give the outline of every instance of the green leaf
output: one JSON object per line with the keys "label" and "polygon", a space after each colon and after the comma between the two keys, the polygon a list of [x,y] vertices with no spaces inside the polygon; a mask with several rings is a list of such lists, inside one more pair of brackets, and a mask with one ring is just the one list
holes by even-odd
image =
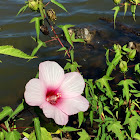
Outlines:
{"label": "green leaf", "polygon": [[78,117],[79,125],[78,127],[80,127],[84,120],[84,111],[83,113],[82,111],[78,113]]}
{"label": "green leaf", "polygon": [[[39,10],[40,10],[40,13],[43,20],[44,20],[46,13],[44,12],[44,4],[41,1],[39,1]],[[44,21],[43,22],[44,22]],[[44,24],[44,23],[43,23]]]}
{"label": "green leaf", "polygon": [[97,138],[99,138],[101,134],[101,126],[99,126]]}
{"label": "green leaf", "polygon": [[109,98],[113,98],[113,94],[114,96],[115,94],[111,89],[110,85],[109,85],[108,81],[113,79],[115,79],[110,77],[106,75],[101,78],[96,81],[99,82],[100,82],[101,86],[101,88],[105,87],[106,93],[106,94]]}
{"label": "green leaf", "polygon": [[58,50],[56,51],[64,51],[68,49],[66,47],[62,47]]}
{"label": "green leaf", "polygon": [[116,135],[119,139],[120,140],[124,140],[124,137],[121,131],[122,128],[123,130],[122,124],[121,126],[120,121],[115,121],[117,122],[113,122],[108,125],[107,128],[109,132],[111,131],[116,134]]}
{"label": "green leaf", "polygon": [[77,129],[73,127],[69,127],[65,126],[61,129],[63,132],[68,132],[77,131],[81,129]]}
{"label": "green leaf", "polygon": [[25,137],[29,139],[30,135],[28,133],[24,132],[21,133],[25,136]]}
{"label": "green leaf", "polygon": [[3,107],[3,111],[0,112],[0,121],[5,117],[9,115],[11,115],[11,114],[13,111],[11,107],[7,106],[5,107]]}
{"label": "green leaf", "polygon": [[46,140],[47,137],[47,140],[52,140],[52,138],[51,133],[46,130],[46,128],[42,127],[41,128],[41,140]]}
{"label": "green leaf", "polygon": [[3,54],[12,56],[26,59],[32,59],[37,57],[33,57],[31,56],[26,54],[20,50],[19,50],[15,48],[12,47],[14,46],[6,45],[4,46],[0,46],[0,54]]}
{"label": "green leaf", "polygon": [[41,17],[34,17],[29,23],[35,22],[35,27],[37,36],[37,40],[39,40],[40,28],[40,20],[44,19]]}
{"label": "green leaf", "polygon": [[94,115],[93,117],[93,111],[91,109],[90,113],[89,117],[90,115],[91,128],[93,125],[93,119]]}
{"label": "green leaf", "polygon": [[38,41],[38,46],[35,48],[34,49],[31,54],[32,57],[35,55],[42,46],[45,47],[47,47],[46,44],[39,39],[38,39],[37,43]]}
{"label": "green leaf", "polygon": [[70,52],[71,60],[72,64],[74,61],[74,52],[73,48]]}
{"label": "green leaf", "polygon": [[126,13],[128,8],[129,4],[130,3],[126,2],[124,4],[124,17]]}
{"label": "green leaf", "polygon": [[61,27],[64,32],[66,38],[69,43],[72,47],[74,47],[73,44],[72,40],[71,39],[70,35],[68,31],[68,28],[73,27],[76,25],[71,25],[67,24],[69,25],[60,25],[58,26],[60,29]]}
{"label": "green leaf", "polygon": [[135,134],[137,129],[137,121],[140,119],[138,117],[140,116],[136,117],[138,116],[131,116],[133,117],[129,118],[128,122],[126,123],[130,125],[130,131],[131,129],[130,133],[131,131],[131,137],[134,137]]}
{"label": "green leaf", "polygon": [[129,99],[131,95],[129,92],[130,90],[129,91],[129,86],[130,86],[135,89],[136,88],[132,85],[134,84],[138,84],[136,82],[130,79],[125,79],[127,80],[122,80],[117,84],[119,85],[123,85],[123,97],[126,97],[127,104],[129,101]]}
{"label": "green leaf", "polygon": [[55,4],[67,12],[68,12],[63,5],[55,0],[51,0],[51,2]]}
{"label": "green leaf", "polygon": [[115,21],[118,13],[120,9],[120,7],[118,6],[115,7],[111,10],[115,10],[114,17],[114,29],[115,27]]}
{"label": "green leaf", "polygon": [[131,10],[133,17],[134,21],[136,21],[135,17],[136,5],[131,5]]}
{"label": "green leaf", "polygon": [[128,124],[130,115],[131,115],[131,112],[127,110],[126,113],[125,122],[122,124],[124,125]]}
{"label": "green leaf", "polygon": [[109,76],[110,76],[112,72],[116,67],[116,66],[119,62],[121,60],[122,56],[118,50],[118,54],[117,52],[114,59],[113,59],[111,63],[109,63],[109,66],[106,72],[106,75]]}
{"label": "green leaf", "polygon": [[4,140],[4,133],[2,132],[0,132],[0,140]]}
{"label": "green leaf", "polygon": [[136,140],[140,140],[140,134],[136,133],[134,136],[134,137]]}
{"label": "green leaf", "polygon": [[127,49],[127,45],[124,45],[122,49],[127,52],[130,52],[132,50],[128,48]]}
{"label": "green leaf", "polygon": [[19,132],[17,131],[12,131],[8,133],[7,132],[6,139],[7,140],[19,140],[21,137]]}
{"label": "green leaf", "polygon": [[139,63],[135,65],[135,72],[138,72],[140,75],[140,63]]}
{"label": "green leaf", "polygon": [[35,118],[33,119],[34,123],[35,131],[37,138],[37,140],[41,140],[41,134],[40,123],[39,118]]}
{"label": "green leaf", "polygon": [[78,132],[77,134],[81,137],[77,140],[90,140],[91,139],[87,132],[83,129],[82,128],[82,132]]}
{"label": "green leaf", "polygon": [[85,43],[85,41],[84,40],[79,38],[77,39],[75,39],[75,33],[73,33],[71,37],[72,42],[81,42]]}
{"label": "green leaf", "polygon": [[24,109],[24,104],[23,106],[24,101],[24,99],[22,102],[15,110],[10,116],[8,119],[8,121],[13,117],[19,113]]}
{"label": "green leaf", "polygon": [[110,64],[109,57],[109,49],[107,49],[106,54],[106,64],[109,65]]}
{"label": "green leaf", "polygon": [[104,109],[106,111],[113,117],[114,117],[113,113],[110,111],[108,106],[105,106]]}
{"label": "green leaf", "polygon": [[[41,129],[41,140],[47,140],[45,139],[49,140],[53,140],[52,139],[51,133],[46,130],[47,129],[43,127],[39,128]],[[33,131],[30,135],[29,140],[37,140],[39,139],[36,139],[35,132]]]}
{"label": "green leaf", "polygon": [[16,16],[18,16],[22,11],[22,13],[28,8],[28,4],[27,4],[21,8],[18,12]]}
{"label": "green leaf", "polygon": [[140,97],[140,93],[136,94],[133,95],[136,97]]}

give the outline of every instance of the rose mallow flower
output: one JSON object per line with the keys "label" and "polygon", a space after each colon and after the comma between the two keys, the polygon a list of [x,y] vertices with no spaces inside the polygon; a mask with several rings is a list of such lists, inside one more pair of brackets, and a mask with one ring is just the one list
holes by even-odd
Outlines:
{"label": "rose mallow flower", "polygon": [[64,71],[62,67],[57,63],[53,61],[46,61],[39,64],[39,79],[36,78],[32,79],[26,84],[25,91],[24,95],[26,103],[30,105],[31,106],[39,106],[43,111],[44,115],[48,118],[53,118],[57,124],[62,125],[66,125],[68,121],[68,116],[71,115],[76,114],[81,111],[83,111],[83,112],[87,110],[89,106],[89,103],[85,97],[81,96],[83,92],[85,85],[85,83],[83,77],[77,72],[72,72],[64,74]]}

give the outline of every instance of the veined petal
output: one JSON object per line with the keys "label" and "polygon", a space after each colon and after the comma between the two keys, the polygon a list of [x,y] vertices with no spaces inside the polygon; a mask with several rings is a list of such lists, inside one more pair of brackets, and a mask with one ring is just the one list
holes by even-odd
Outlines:
{"label": "veined petal", "polygon": [[68,121],[68,115],[63,112],[58,108],[55,106],[50,104],[50,103],[47,102],[45,103],[41,106],[39,107],[42,108],[44,115],[48,118],[53,118],[58,125],[66,125]]}
{"label": "veined petal", "polygon": [[60,85],[59,89],[62,94],[62,98],[68,98],[75,97],[83,93],[84,87],[85,87],[85,83],[83,78],[80,73],[76,72],[72,72],[65,74],[65,79],[64,79],[62,84]]}
{"label": "veined petal", "polygon": [[68,115],[71,115],[76,114],[81,111],[85,112],[85,110],[86,112],[89,106],[89,103],[87,99],[84,97],[80,95],[79,96],[71,98],[61,99],[61,103],[60,101],[59,104],[56,105],[56,106]]}
{"label": "veined petal", "polygon": [[61,83],[64,78],[64,71],[62,67],[57,63],[53,61],[47,61],[40,63],[39,68],[39,79],[45,82],[47,87],[49,87],[49,88],[53,87],[57,88]]}
{"label": "veined petal", "polygon": [[32,79],[26,84],[25,91],[24,95],[26,103],[32,106],[39,106],[45,102],[45,91],[46,93],[45,89],[46,91],[45,87],[42,82],[38,79],[34,78],[35,79]]}

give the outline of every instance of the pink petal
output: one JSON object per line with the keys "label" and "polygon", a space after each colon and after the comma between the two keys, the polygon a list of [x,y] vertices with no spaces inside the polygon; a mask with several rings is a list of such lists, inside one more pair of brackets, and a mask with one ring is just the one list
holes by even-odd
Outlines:
{"label": "pink petal", "polygon": [[44,115],[48,118],[53,118],[58,125],[66,125],[68,121],[68,115],[67,115],[58,108],[55,106],[50,104],[50,103],[47,102],[45,103],[41,106],[39,107],[43,109],[43,111]]}
{"label": "pink petal", "polygon": [[33,78],[35,79],[32,79],[26,84],[25,91],[24,95],[26,103],[32,106],[40,106],[43,102],[44,104],[45,98],[45,88],[44,86],[39,79]]}
{"label": "pink petal", "polygon": [[45,82],[47,87],[51,88],[51,87],[55,88],[53,87],[57,88],[61,83],[64,78],[64,71],[62,67],[57,63],[53,61],[46,61],[41,63],[40,62],[39,69],[39,79]]}
{"label": "pink petal", "polygon": [[85,112],[85,110],[86,112],[89,106],[89,103],[87,99],[84,97],[80,95],[78,96],[73,98],[65,99],[61,99],[61,103],[60,101],[58,105],[57,103],[57,107],[61,110],[68,115],[71,115],[76,114],[81,111]]}
{"label": "pink petal", "polygon": [[76,72],[72,72],[65,74],[65,79],[64,79],[62,84],[61,84],[59,89],[62,94],[62,98],[69,98],[77,96],[83,93],[84,87],[85,87],[85,83],[83,78],[80,73]]}

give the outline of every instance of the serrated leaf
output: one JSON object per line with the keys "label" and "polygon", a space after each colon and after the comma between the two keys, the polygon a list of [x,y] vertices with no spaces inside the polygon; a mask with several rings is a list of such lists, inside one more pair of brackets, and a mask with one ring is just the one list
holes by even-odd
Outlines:
{"label": "serrated leaf", "polygon": [[129,101],[129,99],[131,95],[129,92],[130,90],[129,91],[129,86],[130,86],[135,89],[136,88],[132,85],[134,84],[138,84],[136,82],[130,79],[125,79],[127,80],[122,80],[117,84],[119,85],[123,85],[123,97],[126,97],[127,104]]}
{"label": "serrated leaf", "polygon": [[3,107],[3,111],[0,112],[0,121],[5,117],[9,115],[11,115],[11,114],[13,111],[11,107],[7,106],[5,107]]}
{"label": "serrated leaf", "polygon": [[55,4],[67,12],[68,12],[63,5],[55,0],[51,0],[51,2]]}
{"label": "serrated leaf", "polygon": [[115,27],[115,21],[118,13],[120,9],[120,7],[118,6],[115,7],[111,10],[115,10],[114,17],[114,29]]}
{"label": "serrated leaf", "polygon": [[7,140],[19,140],[21,137],[19,132],[17,131],[12,131],[8,133],[7,132],[6,139]]}
{"label": "serrated leaf", "polygon": [[82,111],[78,113],[78,117],[79,125],[78,127],[80,127],[84,120],[84,111],[83,113]]}
{"label": "serrated leaf", "polygon": [[83,129],[82,128],[82,132],[78,132],[77,134],[81,137],[77,140],[90,140],[91,139],[87,132]]}
{"label": "serrated leaf", "polygon": [[20,50],[13,47],[14,46],[8,45],[4,45],[6,46],[0,46],[0,54],[3,54],[12,56],[26,59],[30,59],[37,58],[35,56],[33,57],[31,56],[26,54]]}
{"label": "serrated leaf", "polygon": [[131,119],[130,117],[128,122],[130,126],[131,133],[131,137],[134,137],[135,134],[137,129],[137,121],[138,121],[136,116],[132,116]]}
{"label": "serrated leaf", "polygon": [[124,137],[121,131],[122,128],[123,130],[122,124],[121,126],[120,121],[115,121],[117,122],[113,122],[108,125],[107,128],[109,132],[111,131],[116,134],[116,135],[119,139],[120,140],[124,140]]}
{"label": "serrated leaf", "polygon": [[113,98],[113,94],[114,96],[115,94],[111,89],[110,84],[109,86],[108,80],[110,80],[115,79],[106,75],[101,78],[96,81],[99,82],[100,82],[101,86],[101,88],[105,87],[106,93],[106,94],[109,98]]}

